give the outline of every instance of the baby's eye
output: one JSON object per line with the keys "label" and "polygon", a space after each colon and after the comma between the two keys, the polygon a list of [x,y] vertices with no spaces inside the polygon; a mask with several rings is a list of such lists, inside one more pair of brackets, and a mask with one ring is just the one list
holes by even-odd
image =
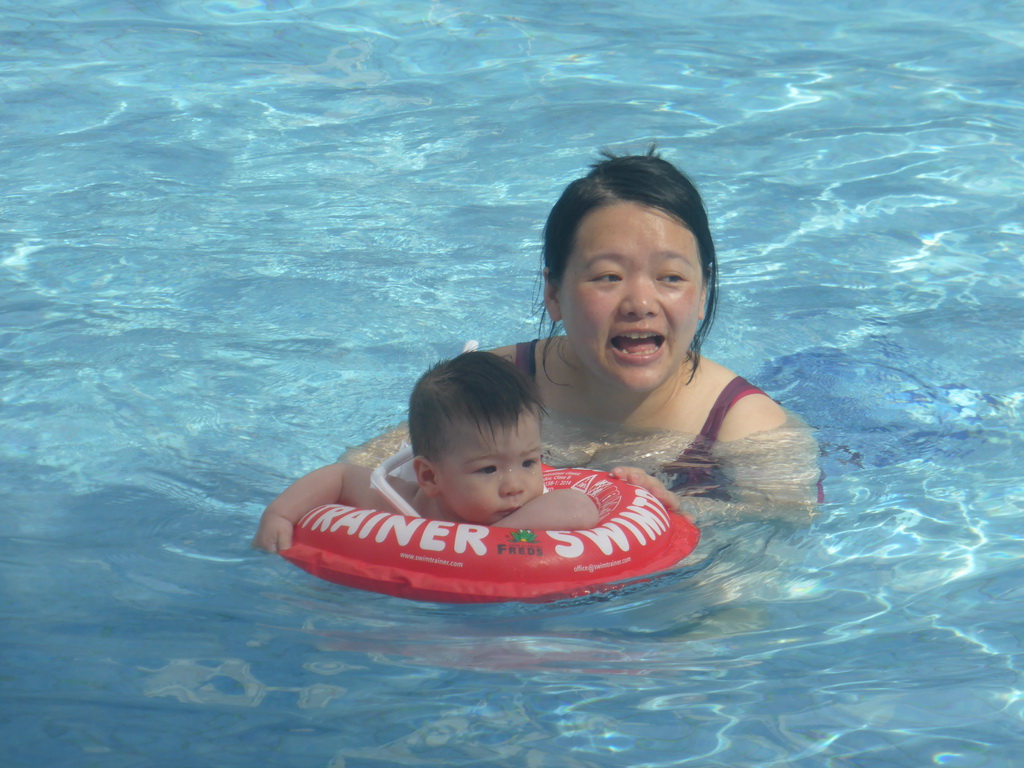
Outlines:
{"label": "baby's eye", "polygon": [[489,466],[482,467],[477,470],[478,473],[487,474],[491,474],[497,472],[497,467],[493,465],[487,465]]}
{"label": "baby's eye", "polygon": [[536,466],[540,461],[536,459],[528,459],[523,462],[523,468],[532,468]]}

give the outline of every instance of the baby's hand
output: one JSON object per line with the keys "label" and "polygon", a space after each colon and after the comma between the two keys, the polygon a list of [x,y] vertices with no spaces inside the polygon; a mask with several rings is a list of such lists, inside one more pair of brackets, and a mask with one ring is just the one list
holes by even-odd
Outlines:
{"label": "baby's hand", "polygon": [[272,553],[277,553],[292,546],[293,524],[285,518],[277,515],[264,515],[260,522],[257,532],[251,543],[252,548],[263,549]]}
{"label": "baby's hand", "polygon": [[641,469],[634,467],[619,466],[612,469],[609,473],[615,478],[641,487],[648,491],[664,505],[667,511],[675,513],[680,513],[680,504],[679,497],[674,493],[668,490],[660,480]]}

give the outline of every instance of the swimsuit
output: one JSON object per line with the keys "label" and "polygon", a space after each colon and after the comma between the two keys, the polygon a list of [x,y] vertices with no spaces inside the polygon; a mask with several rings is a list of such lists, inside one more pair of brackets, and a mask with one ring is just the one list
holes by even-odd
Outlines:
{"label": "swimsuit", "polygon": [[[736,376],[722,390],[711,409],[707,418],[695,441],[710,444],[716,441],[726,415],[733,405],[745,396],[753,394],[767,394],[740,376]],[[536,366],[535,349],[539,339],[528,342],[521,342],[516,345],[515,366],[532,378],[536,378]],[[683,455],[689,452],[692,446]]]}
{"label": "swimsuit", "polygon": [[[712,488],[718,485],[712,479],[714,462],[711,457],[711,448],[717,440],[722,425],[728,412],[735,403],[747,395],[766,393],[737,375],[722,390],[712,407],[705,422],[693,443],[674,461],[664,466],[665,471],[676,476],[671,484],[674,491],[684,487],[706,486]],[[528,342],[521,342],[516,345],[515,366],[532,378],[536,378],[536,362],[535,351],[538,339]]]}

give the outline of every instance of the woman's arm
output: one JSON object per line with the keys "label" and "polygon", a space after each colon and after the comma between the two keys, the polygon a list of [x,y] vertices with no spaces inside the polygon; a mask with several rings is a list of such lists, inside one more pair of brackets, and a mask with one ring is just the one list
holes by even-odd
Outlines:
{"label": "woman's arm", "polygon": [[806,524],[817,516],[821,493],[818,445],[810,428],[795,416],[790,415],[788,422],[778,428],[754,433],[748,437],[730,442],[719,442],[714,448],[714,459],[721,469],[723,485],[728,495],[728,501],[686,495],[687,506],[693,508],[701,523],[712,520],[770,519],[788,521],[795,524]]}
{"label": "woman's arm", "polygon": [[403,423],[389,431],[372,438],[365,443],[355,447],[349,448],[339,457],[338,461],[363,467],[374,468],[380,465],[384,460],[398,452],[403,442],[409,442],[408,427]]}

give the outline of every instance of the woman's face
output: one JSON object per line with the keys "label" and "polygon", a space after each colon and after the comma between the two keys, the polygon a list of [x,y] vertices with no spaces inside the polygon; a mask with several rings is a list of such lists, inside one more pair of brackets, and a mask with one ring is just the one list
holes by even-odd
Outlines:
{"label": "woman's face", "polygon": [[660,210],[627,201],[595,209],[581,220],[560,286],[552,284],[546,274],[545,305],[552,320],[561,321],[572,348],[590,374],[632,392],[650,392],[669,381],[675,382],[686,361],[691,341],[704,314],[705,292],[697,243],[691,232],[678,221]]}

